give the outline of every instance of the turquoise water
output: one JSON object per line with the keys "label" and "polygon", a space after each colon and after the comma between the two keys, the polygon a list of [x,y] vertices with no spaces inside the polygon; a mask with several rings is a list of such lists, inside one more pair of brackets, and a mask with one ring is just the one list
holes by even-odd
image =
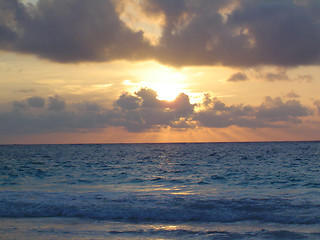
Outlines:
{"label": "turquoise water", "polygon": [[320,142],[276,142],[272,143],[202,143],[168,144],[114,144],[70,145],[0,145],[0,236],[4,239],[154,239],[320,239]]}

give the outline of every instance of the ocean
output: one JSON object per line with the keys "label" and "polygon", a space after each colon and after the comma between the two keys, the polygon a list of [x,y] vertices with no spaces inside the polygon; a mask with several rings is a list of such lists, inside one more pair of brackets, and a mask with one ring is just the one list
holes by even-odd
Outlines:
{"label": "ocean", "polygon": [[181,143],[159,144],[91,144],[69,145],[0,145],[0,239],[320,239],[320,142],[259,142],[257,143]]}

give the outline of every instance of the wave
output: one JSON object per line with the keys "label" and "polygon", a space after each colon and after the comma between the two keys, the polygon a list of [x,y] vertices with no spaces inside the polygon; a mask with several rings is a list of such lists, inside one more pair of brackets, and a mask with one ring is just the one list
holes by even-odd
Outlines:
{"label": "wave", "polygon": [[[60,218],[46,218],[36,219],[38,218],[1,219],[1,230],[5,239],[24,239],[28,236],[32,236],[33,239],[129,239],[208,239],[212,240],[217,239],[286,239],[294,240],[299,239],[319,239],[320,235],[319,226],[292,226],[277,224],[268,224],[260,225],[255,222],[249,222],[229,224],[210,224],[205,223],[201,224],[195,223],[196,224],[180,223],[175,224],[169,223],[160,224],[148,223],[143,223],[139,224],[115,221],[91,221],[73,218],[64,219]],[[12,232],[12,227],[15,223],[17,227]]]}
{"label": "wave", "polygon": [[310,233],[305,233],[283,230],[278,230],[274,231],[266,230],[241,232],[221,231],[197,231],[181,229],[175,230],[171,230],[162,229],[158,230],[149,230],[127,231],[109,231],[108,234],[112,236],[130,235],[143,237],[152,236],[157,236],[181,238],[181,237],[188,238],[207,239],[212,239],[210,240],[219,239],[230,239],[228,240],[237,239],[292,239],[290,240],[299,239],[316,239],[320,236],[320,232]]}
{"label": "wave", "polygon": [[125,193],[107,193],[101,192],[79,193],[47,192],[39,192],[27,191],[23,192],[11,191],[4,191],[0,193],[0,217],[20,218],[29,217],[73,217],[104,220],[110,220],[136,222],[217,222],[225,223],[243,221],[256,221],[274,223],[297,224],[320,224],[320,205],[315,203],[305,202],[301,201],[295,202],[289,199],[271,197],[262,199],[256,198],[215,198],[211,196],[197,195],[151,194]]}

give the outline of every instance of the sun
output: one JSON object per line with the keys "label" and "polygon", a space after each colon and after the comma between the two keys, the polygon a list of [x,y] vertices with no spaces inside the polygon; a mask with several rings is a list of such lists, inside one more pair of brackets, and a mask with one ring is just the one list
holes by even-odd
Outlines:
{"label": "sun", "polygon": [[137,92],[142,88],[146,88],[154,90],[157,94],[157,99],[161,100],[170,101],[175,100],[178,95],[182,93],[190,94],[190,83],[188,83],[188,75],[184,69],[178,69],[172,68],[155,63],[151,62],[145,64],[142,68],[136,70],[134,74],[138,77],[133,80],[129,79],[124,80],[123,83],[127,88],[128,92]]}
{"label": "sun", "polygon": [[185,91],[181,85],[170,82],[171,83],[162,82],[164,83],[156,83],[151,85],[150,88],[156,91],[158,96],[156,97],[160,100],[172,101],[181,93]]}
{"label": "sun", "polygon": [[145,76],[144,85],[147,87],[152,89],[156,91],[158,96],[157,98],[160,100],[172,101],[181,93],[185,93],[187,85],[186,84],[186,75],[183,73],[174,69],[162,66],[159,68],[149,70]]}

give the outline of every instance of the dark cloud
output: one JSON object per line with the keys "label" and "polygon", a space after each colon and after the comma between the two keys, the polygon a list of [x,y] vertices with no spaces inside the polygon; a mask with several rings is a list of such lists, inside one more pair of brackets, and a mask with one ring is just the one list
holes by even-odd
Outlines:
{"label": "dark cloud", "polygon": [[320,100],[316,100],[316,102],[315,100],[313,104],[316,106],[318,114],[320,115]]}
{"label": "dark cloud", "polygon": [[169,0],[152,0],[148,1],[142,2],[142,6],[147,13],[152,14],[159,14],[164,13],[166,18],[167,23],[169,23],[172,21],[177,20],[177,19],[182,13],[186,11],[187,4],[185,0],[177,0],[173,1]]}
{"label": "dark cloud", "polygon": [[134,94],[139,97],[142,101],[141,107],[146,108],[159,108],[161,104],[160,105],[161,101],[157,99],[157,95],[156,91],[155,91],[151,89],[143,88]]}
{"label": "dark cloud", "polygon": [[[154,59],[163,63],[176,66],[195,65],[258,66],[262,65],[291,66],[319,64],[320,54],[320,2],[315,0],[297,1],[291,0],[273,1],[267,0],[255,1],[247,0],[239,1],[233,0],[203,1],[175,0],[148,0],[140,1],[142,9],[147,15],[156,15],[163,14],[165,21],[158,46],[150,46],[143,38],[143,32],[134,32],[120,20],[114,6],[110,0],[39,0],[36,5],[24,4],[17,0],[0,0],[0,46],[1,50],[29,53],[58,62],[107,61],[118,59],[136,60],[149,59]],[[269,75],[269,79],[274,79],[278,77]]]}
{"label": "dark cloud", "polygon": [[[39,97],[33,96],[35,97],[29,97],[21,101],[14,101],[13,103],[13,107],[16,109],[25,110],[29,108],[29,107],[34,108],[39,108],[37,109],[44,108],[46,103],[46,99]],[[49,102],[54,105],[56,103],[51,103],[55,101],[56,101],[61,97],[56,96],[54,97],[49,97]]]}
{"label": "dark cloud", "polygon": [[220,100],[216,98],[211,98],[210,95],[206,95],[204,103],[205,109],[200,111],[195,114],[195,119],[199,122],[201,126],[216,128],[221,128],[228,127],[234,125],[245,127],[260,127],[264,126],[264,122],[260,123],[255,120],[255,111],[253,107],[248,105],[234,105],[228,106]]}
{"label": "dark cloud", "polygon": [[237,72],[239,73],[236,73],[230,76],[227,80],[228,81],[235,82],[239,82],[248,80],[248,79],[247,75],[241,72]]}
{"label": "dark cloud", "polygon": [[40,97],[29,97],[31,98],[27,98],[26,101],[27,102],[29,106],[36,108],[43,108],[45,105],[45,99]]}
{"label": "dark cloud", "polygon": [[[113,110],[122,118],[116,121],[117,125],[125,127],[128,131],[137,132],[153,129],[154,131],[163,127],[173,126],[177,128],[180,126],[184,128],[190,127],[187,120],[194,113],[194,105],[190,103],[188,96],[182,93],[173,101],[170,102],[157,99],[157,95],[155,91],[151,89],[143,88],[133,94],[126,93],[122,94],[116,102],[115,100],[115,105],[120,107],[120,109],[116,108]],[[184,124],[180,123],[184,121]]]}
{"label": "dark cloud", "polygon": [[308,108],[302,105],[299,101],[293,100],[289,100],[285,102],[279,97],[274,98],[266,97],[264,102],[260,106],[256,107],[248,105],[234,105],[228,106],[216,98],[210,99],[210,95],[206,95],[205,98],[204,105],[207,109],[195,113],[195,119],[203,126],[208,127],[221,128],[231,126],[233,125],[241,127],[257,128],[258,127],[284,127],[283,123],[301,123],[301,117],[312,115],[312,111]]}
{"label": "dark cloud", "polygon": [[53,111],[60,111],[64,110],[66,105],[65,100],[60,97],[61,96],[56,95],[52,97],[49,97],[48,100],[48,110]]}
{"label": "dark cloud", "polygon": [[122,94],[121,95],[117,101],[116,100],[115,105],[120,107],[123,110],[128,110],[137,109],[139,106],[141,101],[138,97],[134,96],[133,96],[127,92]]}
{"label": "dark cloud", "polygon": [[187,119],[194,113],[194,105],[190,103],[189,96],[182,93],[173,101],[166,101],[157,99],[157,94],[154,90],[146,88],[142,88],[133,95],[129,93],[123,93],[115,103],[115,110],[121,118],[117,123],[121,126],[125,126],[128,131],[137,132],[152,129],[154,130],[169,126],[177,128],[189,128],[191,125]]}
{"label": "dark cloud", "polygon": [[[232,11],[227,10],[231,1],[199,1],[195,3],[191,1],[185,1],[187,5],[178,17],[167,17],[167,22],[160,42],[159,53],[159,58],[162,62],[177,65],[203,65],[218,64],[238,66],[270,65],[293,66],[298,65],[319,64],[320,47],[319,14],[310,14],[317,11],[311,5],[311,1],[306,1],[304,5],[298,4],[294,0],[272,1],[245,1],[238,1],[239,5]],[[319,3],[312,2],[313,5],[319,6]],[[165,14],[168,7],[162,9]]]}
{"label": "dark cloud", "polygon": [[313,78],[313,76],[311,75],[300,75],[293,77],[288,75],[287,72],[288,69],[286,68],[281,67],[277,67],[272,70],[272,69],[267,70],[269,71],[264,71],[264,69],[260,67],[256,67],[258,68],[251,69],[254,76],[256,78],[272,82],[277,81],[293,81],[308,82],[312,82]]}
{"label": "dark cloud", "polygon": [[272,98],[267,96],[263,104],[257,108],[256,117],[259,121],[266,121],[271,123],[274,122],[287,122],[300,123],[301,121],[299,117],[307,116],[312,114],[312,111],[308,108],[302,105],[299,101],[295,100],[289,100],[284,102],[280,97]]}
{"label": "dark cloud", "polygon": [[[14,108],[10,111],[4,111],[0,112],[0,135],[5,134],[14,134],[18,135],[23,134],[36,134],[41,133],[64,132],[70,132],[74,131],[79,132],[95,131],[93,130],[104,128],[109,125],[117,125],[112,123],[121,118],[121,116],[117,116],[115,112],[108,109],[103,108],[97,104],[88,102],[78,103],[68,105],[63,101],[65,104],[64,111],[61,111],[62,107],[60,107],[60,111],[52,111],[47,108],[39,109],[32,109],[25,107],[21,109]],[[19,102],[14,102],[19,104],[23,103],[26,107],[26,101]],[[56,99],[54,96],[52,99]]]}
{"label": "dark cloud", "polygon": [[[261,105],[257,106],[240,104],[232,105],[228,105],[216,97],[212,97],[208,94],[204,95],[203,101],[196,105],[190,103],[189,96],[182,93],[173,101],[158,100],[154,90],[143,88],[133,94],[129,93],[122,93],[114,103],[113,108],[106,108],[92,102],[68,103],[60,96],[56,95],[47,98],[47,108],[41,107],[39,103],[35,103],[29,104],[30,99],[36,99],[36,97],[26,98],[25,100],[13,102],[11,110],[0,112],[0,134],[16,134],[54,132],[80,132],[93,131],[110,126],[122,127],[131,132],[156,131],[162,128],[170,128],[181,131],[198,127],[221,128],[225,128],[231,126],[236,126],[250,128],[259,128],[263,127],[276,128],[285,127],[289,124],[301,124],[302,118],[313,115],[313,111],[296,100],[289,100],[285,101],[278,97],[272,98],[267,96]],[[315,101],[314,104],[319,112],[319,101]],[[146,101],[150,101],[149,105]]]}
{"label": "dark cloud", "polygon": [[77,108],[77,110],[80,112],[97,113],[101,111],[101,109],[99,105],[95,103],[89,102],[84,102],[80,103],[77,103],[73,105]]}
{"label": "dark cloud", "polygon": [[255,63],[279,65],[293,65],[319,63],[319,52],[320,48],[319,41],[320,37],[318,16],[311,14],[310,1],[306,1],[304,5],[299,5],[294,1],[287,0],[281,1],[251,1],[241,1],[241,7],[236,10],[230,18],[230,22],[235,26],[248,29],[248,35],[253,37],[254,43],[252,50],[248,51]]}
{"label": "dark cloud", "polygon": [[127,93],[122,93],[114,103],[114,107],[109,109],[92,102],[86,102],[69,104],[59,95],[48,97],[47,101],[47,108],[33,108],[38,104],[32,103],[33,109],[30,109],[31,105],[29,103],[32,98],[33,102],[37,97],[28,98],[22,101],[14,101],[12,111],[6,112],[0,112],[0,120],[2,124],[0,127],[0,134],[19,134],[30,133],[80,131],[90,131],[111,126],[125,127],[129,132],[156,131],[163,127],[170,127],[178,129],[194,128],[194,123],[190,122],[194,112],[194,105],[190,103],[188,96],[182,93],[172,102],[157,100],[156,92],[150,89],[143,88],[133,94]]}
{"label": "dark cloud", "polygon": [[27,108],[27,104],[23,101],[14,101],[13,104],[12,103],[14,109],[22,109],[20,110],[25,109]]}
{"label": "dark cloud", "polygon": [[269,72],[265,74],[265,76],[266,80],[271,81],[286,80],[290,80],[290,79],[286,73],[285,71],[280,71],[276,73]]}
{"label": "dark cloud", "polygon": [[0,15],[3,15],[0,21],[0,37],[1,49],[6,50],[35,54],[41,57],[60,62],[99,61],[104,61],[118,59],[130,59],[141,58],[148,47],[143,41],[142,32],[134,33],[121,22],[116,12],[112,3],[108,0],[94,0],[90,1],[82,0],[39,0],[36,6],[23,4],[17,0],[0,0]]}
{"label": "dark cloud", "polygon": [[189,96],[183,93],[182,93],[178,95],[174,101],[170,101],[166,103],[163,104],[163,105],[172,109],[173,109],[176,114],[182,117],[186,117],[188,114],[192,114],[194,111],[194,107],[195,105],[190,103],[190,101]]}

